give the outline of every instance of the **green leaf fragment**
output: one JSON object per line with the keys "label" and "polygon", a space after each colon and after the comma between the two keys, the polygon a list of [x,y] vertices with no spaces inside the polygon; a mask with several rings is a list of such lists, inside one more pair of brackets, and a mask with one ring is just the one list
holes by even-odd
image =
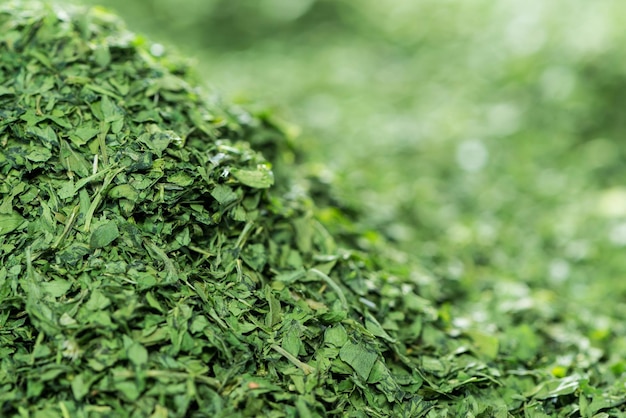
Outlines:
{"label": "green leaf fragment", "polygon": [[279,300],[275,297],[271,288],[267,287],[265,289],[265,296],[267,300],[268,306],[268,311],[265,318],[265,325],[270,328],[277,324],[281,321],[282,315],[281,305]]}
{"label": "green leaf fragment", "polygon": [[45,293],[55,298],[61,297],[61,296],[65,295],[72,286],[72,283],[69,281],[61,279],[56,279],[51,281],[41,283],[40,285],[44,293]]}
{"label": "green leaf fragment", "polygon": [[52,153],[48,149],[44,148],[36,148],[38,149],[33,149],[27,156],[27,157],[30,161],[37,162],[43,162],[47,161],[52,157]]}
{"label": "green leaf fragment", "polygon": [[132,186],[128,184],[122,184],[112,187],[108,192],[108,196],[115,199],[126,199],[133,202],[137,201],[139,197],[139,192]]}
{"label": "green leaf fragment", "polygon": [[327,328],[324,334],[324,339],[325,343],[339,348],[343,346],[347,343],[348,339],[348,335],[344,327],[340,324],[336,324]]}
{"label": "green leaf fragment", "polygon": [[0,236],[8,234],[14,231],[22,228],[26,226],[27,222],[22,216],[15,212],[9,213],[0,213]]}
{"label": "green leaf fragment", "polygon": [[241,184],[254,188],[270,188],[274,183],[274,177],[272,171],[265,165],[259,165],[255,170],[247,169],[241,169],[235,168],[231,169],[231,173]]}
{"label": "green leaf fragment", "polygon": [[102,248],[107,246],[117,239],[120,235],[117,225],[114,221],[108,221],[95,229],[91,235],[90,242],[90,247],[95,249],[98,248]]}
{"label": "green leaf fragment", "polygon": [[471,339],[473,343],[474,349],[479,356],[484,357],[491,360],[496,358],[498,354],[499,346],[499,342],[498,338],[492,335],[487,334],[477,330],[472,330],[467,332]]}
{"label": "green leaf fragment", "polygon": [[72,391],[75,399],[79,401],[85,397],[89,391],[90,387],[84,379],[82,373],[73,378],[71,385]]}
{"label": "green leaf fragment", "polygon": [[295,356],[299,355],[301,347],[301,333],[298,326],[293,323],[289,327],[283,338],[282,344],[282,348],[286,351]]}
{"label": "green leaf fragment", "polygon": [[102,310],[106,308],[110,305],[111,301],[101,290],[97,289],[92,292],[90,298],[84,306],[87,309],[91,311],[98,311]]}
{"label": "green leaf fragment", "polygon": [[219,184],[215,186],[211,192],[211,196],[217,200],[221,205],[227,205],[237,200],[239,196],[234,192],[232,188],[228,186]]}
{"label": "green leaf fragment", "polygon": [[340,349],[339,354],[341,360],[350,365],[354,370],[363,380],[367,380],[378,358],[377,352],[361,343],[354,343],[349,341]]}
{"label": "green leaf fragment", "polygon": [[139,343],[135,342],[128,348],[127,353],[129,359],[135,366],[140,367],[144,366],[148,361],[148,352],[146,348]]}
{"label": "green leaf fragment", "polygon": [[370,313],[366,311],[365,315],[365,325],[366,329],[374,335],[382,338],[392,343],[396,342],[396,339],[392,337],[384,330],[382,326],[374,316]]}
{"label": "green leaf fragment", "polygon": [[75,146],[81,146],[85,144],[99,133],[99,129],[95,127],[90,127],[89,125],[85,125],[77,128],[70,136],[70,137]]}
{"label": "green leaf fragment", "polygon": [[76,151],[65,141],[61,141],[60,158],[60,163],[64,166],[66,170],[73,172],[77,174],[81,177],[85,177],[89,175],[91,167],[83,155]]}
{"label": "green leaf fragment", "polygon": [[191,176],[183,172],[177,172],[167,177],[167,181],[178,186],[182,187],[186,187],[194,183],[194,178]]}
{"label": "green leaf fragment", "polygon": [[100,110],[102,113],[102,120],[108,123],[115,122],[119,120],[123,119],[124,115],[120,108],[106,95],[102,97],[100,104]]}
{"label": "green leaf fragment", "polygon": [[10,95],[15,94],[13,89],[8,87],[2,86],[0,86],[0,96],[6,95]]}
{"label": "green leaf fragment", "polygon": [[313,373],[317,370],[311,366],[301,361],[291,354],[282,348],[273,344],[271,348],[276,351],[304,372],[305,376]]}
{"label": "green leaf fragment", "polygon": [[[58,144],[58,138],[55,132],[50,125],[46,124],[42,127],[37,126],[27,127],[26,133],[40,141],[40,144],[48,148],[59,145]],[[42,159],[45,155],[49,159],[51,156],[49,149],[46,150],[42,149],[33,150],[33,154],[38,152],[42,154],[35,154],[32,160],[38,162],[47,161],[47,159]]]}
{"label": "green leaf fragment", "polygon": [[528,394],[537,399],[544,399],[566,395],[574,393],[580,386],[583,379],[581,376],[573,375],[558,379],[547,380],[541,383],[533,390],[532,394]]}
{"label": "green leaf fragment", "polygon": [[95,61],[99,66],[104,67],[108,66],[111,61],[111,55],[107,44],[103,44],[98,46],[97,46],[94,52],[94,57]]}

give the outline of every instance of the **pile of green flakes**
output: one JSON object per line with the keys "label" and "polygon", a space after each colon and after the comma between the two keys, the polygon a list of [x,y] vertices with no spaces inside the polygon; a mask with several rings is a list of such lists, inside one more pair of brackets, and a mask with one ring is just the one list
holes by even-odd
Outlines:
{"label": "pile of green flakes", "polygon": [[[387,257],[344,248],[363,238],[336,207],[316,208],[303,180],[299,182],[292,148],[280,125],[267,113],[256,115],[212,101],[189,84],[188,67],[161,54],[160,49],[124,29],[117,18],[100,9],[71,11],[22,2],[0,5],[0,417],[210,417],[419,416],[437,408],[431,400],[469,384],[491,380],[484,364],[468,354],[467,369],[444,371],[438,358],[429,356],[446,336],[436,327],[437,311],[416,292],[426,277]],[[453,376],[443,388],[431,382],[435,376]],[[315,189],[321,200],[331,201],[320,186]],[[336,233],[319,222],[323,217],[335,226]]]}
{"label": "pile of green flakes", "polygon": [[[192,417],[484,417],[606,417],[625,409],[623,363],[597,368],[602,352],[577,340],[574,345],[565,337],[567,318],[553,317],[555,337],[533,330],[528,324],[541,316],[511,314],[504,327],[477,327],[454,310],[464,298],[444,272],[437,279],[396,251],[358,215],[363,208],[346,207],[318,167],[304,164],[287,125],[267,111],[252,112],[221,103],[218,98],[200,91],[188,65],[123,28],[118,19],[102,9],[63,9],[24,0],[0,4],[0,418]],[[557,362],[559,352],[577,364],[573,373]]]}

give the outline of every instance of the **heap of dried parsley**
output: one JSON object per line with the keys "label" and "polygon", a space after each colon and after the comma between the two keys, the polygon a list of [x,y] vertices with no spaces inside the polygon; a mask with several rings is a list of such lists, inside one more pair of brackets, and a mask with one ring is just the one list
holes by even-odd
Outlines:
{"label": "heap of dried parsley", "polygon": [[[342,217],[336,208],[318,209],[298,178],[286,136],[268,114],[256,115],[212,101],[191,85],[187,66],[160,54],[147,41],[125,30],[115,17],[100,9],[71,11],[22,2],[0,6],[0,417],[57,417],[207,417],[420,416],[440,408],[430,401],[441,397],[451,400],[464,388],[495,380],[483,361],[494,357],[493,347],[451,353],[463,367],[451,369],[438,356],[449,349],[447,335],[436,325],[437,311],[416,292],[424,278],[391,260],[345,247],[361,238],[337,239],[318,219]],[[350,220],[343,219],[343,236],[350,233]]]}

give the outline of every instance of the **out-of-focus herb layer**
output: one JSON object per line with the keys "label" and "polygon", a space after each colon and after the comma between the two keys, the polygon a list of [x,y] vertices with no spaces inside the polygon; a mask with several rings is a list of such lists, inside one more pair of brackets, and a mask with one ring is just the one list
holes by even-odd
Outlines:
{"label": "out-of-focus herb layer", "polygon": [[[223,105],[189,86],[189,70],[156,45],[123,31],[112,16],[100,10],[78,19],[56,9],[47,15],[13,6],[3,11],[0,103],[2,167],[0,302],[0,394],[3,416],[258,416],[618,416],[624,407],[626,333],[623,324],[622,246],[626,244],[626,191],[621,187],[620,94],[623,78],[614,21],[621,7],[617,1],[582,2],[570,13],[561,13],[567,2],[528,2],[521,9],[507,2],[375,2],[268,0],[243,5],[225,1],[197,2],[194,14],[174,2],[123,2],[130,21],[147,29],[152,18],[184,49],[200,57],[201,83],[282,105],[280,112],[305,126],[295,145],[284,132],[294,131],[267,111],[251,113]],[[389,239],[406,253],[393,251]]]}

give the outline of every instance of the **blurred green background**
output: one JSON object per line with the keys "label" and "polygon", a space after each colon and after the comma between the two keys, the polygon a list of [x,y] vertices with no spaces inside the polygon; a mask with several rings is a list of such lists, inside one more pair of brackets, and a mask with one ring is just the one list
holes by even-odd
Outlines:
{"label": "blurred green background", "polygon": [[601,345],[608,329],[622,336],[626,334],[620,322],[626,298],[625,263],[622,256],[626,240],[626,189],[624,185],[624,97],[626,61],[621,50],[626,37],[619,21],[626,11],[626,4],[617,0],[531,0],[523,2],[508,0],[268,0],[246,1],[208,0],[85,0],[117,11],[132,30],[145,33],[156,43],[154,54],[173,48],[195,61],[200,76],[228,100],[254,107],[261,103],[300,128],[299,143],[311,167],[323,181],[332,181],[337,196],[360,213],[370,241],[382,234],[446,283],[439,298],[464,320],[506,327],[520,311],[549,322],[556,318],[571,326],[570,333]]}

